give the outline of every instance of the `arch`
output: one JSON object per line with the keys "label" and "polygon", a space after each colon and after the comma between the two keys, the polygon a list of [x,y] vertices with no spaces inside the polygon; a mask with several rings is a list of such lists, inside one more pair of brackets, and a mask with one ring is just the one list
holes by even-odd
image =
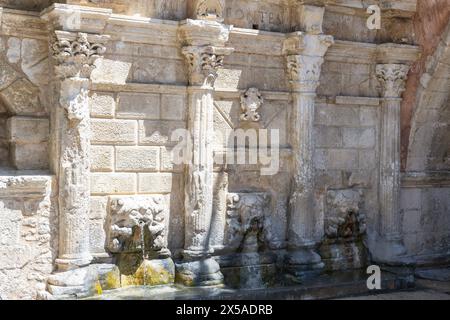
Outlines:
{"label": "arch", "polygon": [[0,57],[0,167],[21,170],[48,169],[49,157],[48,151],[49,125],[48,115],[40,100],[40,89],[35,85],[22,73],[17,71],[13,66],[8,63],[4,57]]}
{"label": "arch", "polygon": [[449,23],[435,52],[427,61],[426,72],[422,75],[417,95],[417,107],[413,115],[409,140],[408,152],[406,166],[406,171],[413,172],[450,171],[450,23]]}

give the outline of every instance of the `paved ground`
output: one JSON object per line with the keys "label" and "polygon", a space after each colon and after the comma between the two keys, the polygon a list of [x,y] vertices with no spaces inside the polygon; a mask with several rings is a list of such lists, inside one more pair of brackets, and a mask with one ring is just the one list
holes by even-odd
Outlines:
{"label": "paved ground", "polygon": [[405,291],[393,293],[382,294],[366,296],[362,296],[346,298],[339,300],[450,300],[450,281],[445,282],[439,281],[430,280],[416,279],[416,288],[411,291]]}

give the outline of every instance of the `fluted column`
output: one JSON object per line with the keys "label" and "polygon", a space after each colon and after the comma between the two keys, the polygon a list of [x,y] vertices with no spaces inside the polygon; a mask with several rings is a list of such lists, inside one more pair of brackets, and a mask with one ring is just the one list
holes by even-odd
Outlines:
{"label": "fluted column", "polygon": [[323,265],[321,258],[315,251],[317,238],[314,196],[314,167],[313,158],[314,150],[313,129],[316,90],[318,86],[325,53],[334,40],[331,36],[308,34],[297,32],[288,36],[284,46],[284,51],[286,55],[288,76],[291,84],[293,101],[290,119],[290,142],[294,153],[293,168],[292,189],[290,198],[288,232],[288,252],[286,262],[287,271],[299,281],[307,274],[321,269]]}
{"label": "fluted column", "polygon": [[225,47],[229,32],[229,28],[217,22],[200,20],[187,20],[180,28],[180,39],[183,45],[182,51],[187,63],[189,80],[188,95],[189,110],[188,123],[188,130],[191,140],[191,158],[185,169],[185,242],[183,254],[183,263],[177,265],[177,281],[187,285],[214,285],[222,282],[223,278],[218,263],[211,258],[212,250],[209,245],[212,213],[213,191],[213,145],[214,129],[213,114],[214,110],[213,101],[214,83],[217,77],[217,70],[222,66],[224,56],[231,54],[233,49]]}
{"label": "fluted column", "polygon": [[376,66],[376,75],[382,90],[381,130],[380,141],[380,167],[379,176],[380,226],[380,241],[377,241],[377,249],[375,255],[375,259],[381,262],[394,262],[399,259],[406,253],[402,240],[399,202],[400,196],[400,121],[401,95],[405,88],[405,84],[409,70],[409,66],[401,64],[381,64]]}

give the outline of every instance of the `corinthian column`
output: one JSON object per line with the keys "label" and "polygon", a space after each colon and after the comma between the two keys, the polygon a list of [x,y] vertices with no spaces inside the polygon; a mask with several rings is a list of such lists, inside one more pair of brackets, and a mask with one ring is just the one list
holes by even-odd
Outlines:
{"label": "corinthian column", "polygon": [[376,76],[381,85],[383,99],[382,103],[381,118],[380,165],[379,180],[380,185],[379,190],[380,212],[381,223],[380,224],[380,238],[376,247],[374,257],[377,261],[390,263],[401,262],[401,256],[407,253],[402,242],[401,231],[401,225],[399,208],[400,186],[400,119],[401,95],[405,88],[405,84],[409,70],[409,66],[401,64],[381,64],[376,66]]}
{"label": "corinthian column", "polygon": [[89,77],[94,67],[94,61],[105,52],[104,44],[108,38],[106,36],[90,35],[83,33],[73,33],[61,31],[55,31],[52,40],[51,47],[53,55],[57,93],[58,100],[53,115],[55,120],[56,146],[59,162],[58,168],[59,188],[59,221],[60,225],[59,252],[56,262],[59,270],[63,271],[85,266],[91,262],[92,258],[89,252],[89,220],[90,182],[90,127],[88,95],[90,81]]}
{"label": "corinthian column", "polygon": [[334,40],[331,36],[308,34],[297,32],[289,35],[284,45],[284,49],[287,59],[287,70],[292,90],[293,103],[291,113],[290,132],[291,130],[290,141],[294,153],[292,188],[290,200],[288,231],[288,252],[286,262],[287,272],[294,276],[294,280],[300,280],[308,274],[314,273],[324,267],[320,257],[315,251],[316,242],[318,237],[316,233],[314,194],[314,170],[313,155],[314,151],[313,128],[316,91],[318,86],[325,53]]}
{"label": "corinthian column", "polygon": [[213,190],[213,140],[214,132],[213,113],[214,109],[213,102],[214,83],[217,77],[217,70],[222,66],[224,56],[232,53],[233,49],[224,46],[228,39],[229,28],[217,22],[198,20],[187,20],[180,28],[180,39],[183,45],[182,52],[186,59],[189,79],[188,98],[189,104],[188,129],[191,141],[192,151],[190,162],[186,165],[185,178],[185,242],[183,254],[183,263],[177,265],[177,281],[187,285],[213,285],[221,283],[223,279],[218,263],[211,258],[212,250],[209,245],[212,212]]}

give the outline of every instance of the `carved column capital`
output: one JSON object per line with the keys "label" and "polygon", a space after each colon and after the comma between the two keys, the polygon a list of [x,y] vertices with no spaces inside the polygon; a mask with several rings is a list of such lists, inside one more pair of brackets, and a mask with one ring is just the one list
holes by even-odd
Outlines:
{"label": "carved column capital", "polygon": [[384,98],[400,98],[402,93],[405,91],[405,86],[407,78],[408,73],[410,68],[408,65],[400,64],[380,64],[376,66],[376,76],[379,82],[380,82],[382,94]]}
{"label": "carved column capital", "polygon": [[225,56],[230,54],[235,50],[231,48],[210,46],[187,46],[182,48],[182,53],[185,57],[187,63],[190,86],[191,85],[213,87],[214,83],[217,78],[217,72],[219,68],[223,67],[223,60]]}
{"label": "carved column capital", "polygon": [[287,62],[287,69],[288,77],[294,90],[296,91],[309,92],[314,93],[319,85],[320,83],[321,67],[324,61],[324,56],[329,47],[334,41],[332,36],[307,34],[300,32],[296,32],[289,35],[285,41],[283,47],[283,51],[286,56]]}
{"label": "carved column capital", "polygon": [[95,68],[94,62],[99,58],[102,57],[106,50],[105,46],[110,36],[89,34],[80,32],[76,33],[61,31],[56,31],[52,34],[50,44],[52,57],[54,58],[55,72],[56,76],[63,79],[66,78],[74,78],[89,79],[92,72]]}

